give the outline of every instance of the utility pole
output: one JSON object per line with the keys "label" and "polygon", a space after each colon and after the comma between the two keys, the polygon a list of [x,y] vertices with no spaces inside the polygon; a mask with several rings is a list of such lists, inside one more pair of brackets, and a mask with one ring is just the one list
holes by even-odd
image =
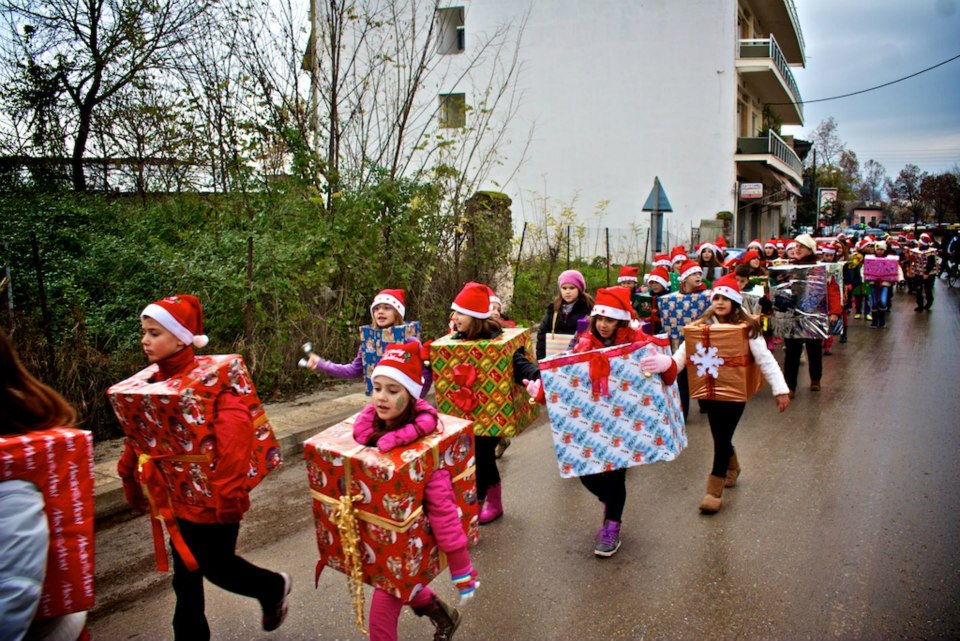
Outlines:
{"label": "utility pole", "polygon": [[815,214],[814,223],[815,221],[814,230],[818,226],[820,213],[819,209],[820,205],[819,200],[819,195],[817,187],[817,152],[815,146],[812,151],[813,155],[812,167],[813,171],[811,178],[811,194],[813,201],[813,207]]}
{"label": "utility pole", "polygon": [[310,0],[310,8],[309,15],[311,27],[308,50],[311,54],[310,58],[311,90],[310,122],[313,135],[313,148],[318,151],[320,142],[319,129],[319,53],[318,48],[319,18],[317,8],[317,0]]}

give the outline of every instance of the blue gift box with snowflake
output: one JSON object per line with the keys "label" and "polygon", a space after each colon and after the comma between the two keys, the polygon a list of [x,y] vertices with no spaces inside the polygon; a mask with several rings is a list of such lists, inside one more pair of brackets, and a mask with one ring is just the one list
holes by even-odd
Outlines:
{"label": "blue gift box with snowflake", "polygon": [[359,328],[364,374],[367,389],[365,394],[370,395],[373,387],[371,376],[373,370],[379,362],[387,346],[396,343],[404,344],[412,340],[420,341],[420,321],[411,321],[406,323],[386,328],[377,328],[370,325],[364,325]]}
{"label": "blue gift box with snowflake", "polygon": [[659,311],[664,333],[673,339],[682,339],[684,327],[699,319],[710,307],[710,291],[706,291],[683,294],[676,292],[659,297],[658,302]]}
{"label": "blue gift box with snowflake", "polygon": [[669,339],[651,336],[646,341],[575,354],[562,354],[540,361],[540,368],[556,456],[562,478],[580,476],[675,459],[687,444],[684,420],[676,384],[666,385],[660,375],[643,372],[639,363],[643,356],[655,353],[670,354]]}

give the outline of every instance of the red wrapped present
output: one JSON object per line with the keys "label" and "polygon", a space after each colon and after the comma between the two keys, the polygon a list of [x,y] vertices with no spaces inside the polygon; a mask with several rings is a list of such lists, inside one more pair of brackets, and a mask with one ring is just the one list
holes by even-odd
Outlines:
{"label": "red wrapped present", "polygon": [[[377,448],[360,445],[353,438],[353,416],[304,442],[304,448],[320,555],[317,574],[327,565],[352,577],[354,591],[361,582],[383,589],[406,602],[446,567],[446,558],[440,551],[430,530],[423,505],[426,482],[434,471],[444,469],[450,472],[461,521],[471,544],[475,544],[479,534],[474,445],[471,421],[441,414],[437,431],[406,446],[383,453]],[[359,600],[358,623],[362,623],[362,591],[353,593]]]}
{"label": "red wrapped present", "polygon": [[758,365],[752,355],[749,345],[749,327],[745,324],[709,324],[697,322],[684,327],[690,397],[698,399],[746,402],[762,387],[764,379]]}
{"label": "red wrapped present", "polygon": [[[216,509],[218,500],[210,476],[217,463],[217,444],[212,422],[216,400],[221,393],[231,390],[237,393],[250,412],[253,427],[250,465],[244,487],[249,492],[272,470],[282,462],[281,450],[241,356],[237,355],[197,356],[194,368],[184,374],[162,381],[152,381],[159,368],[154,364],[108,389],[108,397],[122,427],[140,458],[140,479],[149,495],[153,516],[163,520],[174,543],[189,567],[194,565],[192,557],[180,538],[174,521],[178,506],[199,506]],[[158,568],[166,571],[167,565],[158,520],[153,519]]]}
{"label": "red wrapped present", "polygon": [[48,520],[50,544],[42,594],[36,617],[46,619],[91,609],[94,603],[94,500],[93,441],[91,432],[72,428],[55,428],[22,435],[0,437],[0,480],[20,479],[34,483],[44,495],[44,510]]}

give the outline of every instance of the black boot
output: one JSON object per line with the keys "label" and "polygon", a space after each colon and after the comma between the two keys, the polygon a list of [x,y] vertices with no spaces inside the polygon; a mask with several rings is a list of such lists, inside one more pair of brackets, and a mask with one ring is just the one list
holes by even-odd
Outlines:
{"label": "black boot", "polygon": [[460,612],[454,607],[448,605],[434,594],[429,604],[420,608],[412,608],[414,612],[417,616],[428,616],[436,628],[434,637],[434,641],[450,641],[459,625],[461,620]]}

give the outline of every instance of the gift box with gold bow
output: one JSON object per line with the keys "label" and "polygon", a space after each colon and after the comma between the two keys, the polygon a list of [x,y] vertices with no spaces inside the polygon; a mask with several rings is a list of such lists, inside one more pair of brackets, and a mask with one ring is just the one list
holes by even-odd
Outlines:
{"label": "gift box with gold bow", "polygon": [[450,473],[462,524],[471,544],[476,544],[479,532],[473,438],[470,421],[441,414],[438,431],[421,438],[409,445],[383,453],[377,448],[360,445],[353,438],[353,416],[307,440],[304,448],[320,557],[317,573],[329,566],[372,586],[380,588],[406,601],[446,567],[446,557],[440,553],[424,512],[424,492],[427,481],[435,471],[446,470]]}
{"label": "gift box with gold bow", "polygon": [[690,397],[697,399],[746,402],[762,387],[764,380],[758,364],[753,357],[749,347],[749,330],[747,324],[708,324],[697,322],[685,327],[685,342],[687,358],[686,368],[689,382]]}
{"label": "gift box with gold bow", "polygon": [[430,357],[439,412],[473,420],[475,435],[513,437],[532,423],[538,412],[538,405],[528,403],[529,396],[523,386],[515,384],[512,358],[515,351],[523,346],[528,359],[534,360],[535,356],[528,328],[507,328],[497,339],[472,341],[456,340],[450,335],[431,342]]}
{"label": "gift box with gold bow", "polygon": [[574,354],[560,355],[541,361],[540,366],[556,456],[562,477],[581,476],[659,461],[673,460],[686,446],[685,424],[676,383],[667,386],[659,374],[645,374],[638,365],[642,357],[654,353],[670,354],[669,339],[650,337],[645,341]]}
{"label": "gift box with gold bow", "polygon": [[365,382],[367,395],[371,394],[373,387],[371,376],[372,372],[382,357],[387,346],[396,343],[402,344],[411,341],[420,341],[420,321],[411,321],[406,323],[386,328],[377,328],[370,325],[361,326],[359,330]]}

